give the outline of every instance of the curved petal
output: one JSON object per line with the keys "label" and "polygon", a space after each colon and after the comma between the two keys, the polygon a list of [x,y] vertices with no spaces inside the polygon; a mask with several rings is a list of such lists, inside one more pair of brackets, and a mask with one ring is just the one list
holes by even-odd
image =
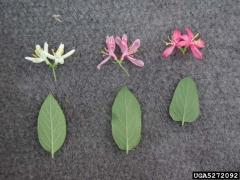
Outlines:
{"label": "curved petal", "polygon": [[171,55],[173,51],[175,47],[176,46],[171,46],[167,48],[166,48],[162,54],[163,58],[165,59],[170,56],[170,53]]}
{"label": "curved petal", "polygon": [[40,46],[41,45],[36,45],[35,54],[39,57],[40,57],[43,50],[42,49]]}
{"label": "curved petal", "polygon": [[57,55],[61,56],[64,52],[64,44],[62,42],[59,46],[58,50],[56,52]]}
{"label": "curved petal", "polygon": [[190,39],[192,39],[194,36],[190,28],[187,28],[185,29]]}
{"label": "curved petal", "polygon": [[199,39],[193,42],[196,47],[200,48],[204,48],[205,46],[205,42],[203,40]]}
{"label": "curved petal", "polygon": [[176,44],[176,45],[178,48],[181,47],[189,47],[189,42],[187,41],[181,41]]}
{"label": "curved petal", "polygon": [[136,39],[129,48],[129,55],[136,53],[138,48],[140,47],[140,39]]}
{"label": "curved petal", "polygon": [[128,42],[128,38],[126,34],[123,34],[122,38],[122,42],[123,42],[127,44]]}
{"label": "curved petal", "polygon": [[110,50],[112,53],[115,49],[115,40],[113,36],[109,36],[111,37],[107,36],[106,40],[106,44],[109,52]]}
{"label": "curved petal", "polygon": [[107,58],[103,60],[100,64],[97,65],[97,69],[100,70],[101,66],[107,62],[107,60],[108,62],[111,56],[108,56]]}
{"label": "curved petal", "polygon": [[43,54],[49,58],[53,60],[55,59],[55,56],[52,55],[44,51],[43,50]]}
{"label": "curved petal", "polygon": [[34,63],[40,63],[46,60],[43,59],[41,58],[25,57],[25,58],[25,59],[33,62]]}
{"label": "curved petal", "polygon": [[201,60],[203,57],[202,53],[201,53],[197,47],[193,45],[190,46],[190,47],[194,57],[197,59]]}
{"label": "curved petal", "polygon": [[190,41],[189,36],[185,34],[183,34],[182,36],[181,34],[181,39],[185,41]]}
{"label": "curved petal", "polygon": [[137,66],[142,67],[144,66],[144,62],[141,60],[136,59],[130,56],[127,56],[127,57],[129,60],[130,61]]}
{"label": "curved petal", "polygon": [[75,51],[75,49],[72,50],[62,56],[63,59],[67,58],[72,55]]}
{"label": "curved petal", "polygon": [[116,37],[115,40],[116,44],[118,45],[121,50],[122,53],[125,54],[127,53],[128,49],[128,47],[126,41],[123,41],[120,37]]}
{"label": "curved petal", "polygon": [[177,29],[175,29],[174,33],[173,31],[172,40],[175,40],[173,41],[178,42],[180,40],[181,36],[181,32]]}
{"label": "curved petal", "polygon": [[44,51],[48,53],[48,43],[46,41],[44,44]]}
{"label": "curved petal", "polygon": [[118,35],[115,39],[116,44],[120,47],[121,41],[122,41],[120,37]]}

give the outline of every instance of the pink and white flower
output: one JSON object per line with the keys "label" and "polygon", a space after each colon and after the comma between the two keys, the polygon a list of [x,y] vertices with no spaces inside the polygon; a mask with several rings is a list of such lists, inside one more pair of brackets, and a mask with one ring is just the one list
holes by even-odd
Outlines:
{"label": "pink and white flower", "polygon": [[141,67],[145,66],[144,65],[144,62],[141,60],[137,59],[133,57],[133,54],[135,54],[140,46],[140,39],[136,39],[129,48],[128,45],[128,38],[126,34],[125,34],[121,37],[123,38],[117,37],[115,38],[116,44],[120,47],[122,54],[121,59],[119,60],[123,61],[126,58],[135,65]]}
{"label": "pink and white flower", "polygon": [[166,45],[170,45],[170,46],[166,48],[162,54],[163,58],[165,59],[169,57],[173,52],[173,51],[177,46],[178,48],[178,44],[181,39],[181,32],[177,29],[173,32],[172,37],[170,40],[169,38],[170,42],[166,42]]}
{"label": "pink and white flower", "polygon": [[202,53],[199,49],[206,47],[204,41],[199,38],[199,33],[198,33],[194,36],[190,28],[186,28],[186,34],[181,34],[181,32],[177,29],[174,31],[171,39],[170,40],[169,38],[170,42],[165,42],[168,47],[166,48],[162,54],[163,58],[165,59],[170,56],[175,48],[178,48],[183,54],[190,48],[195,58],[201,60],[203,57]]}
{"label": "pink and white flower", "polygon": [[97,65],[97,69],[99,69],[100,71],[101,66],[106,63],[112,58],[114,59],[112,60],[117,60],[117,58],[114,52],[116,47],[115,40],[113,36],[107,36],[106,39],[107,50],[105,47],[105,51],[102,53],[106,56],[107,56],[101,63]]}
{"label": "pink and white flower", "polygon": [[194,37],[194,35],[191,30],[190,28],[186,28],[185,31],[186,29],[187,34],[182,35],[181,38],[182,40],[178,43],[178,47],[186,47],[188,48],[189,46],[192,52],[194,57],[197,59],[201,60],[203,57],[202,52],[199,51],[200,48],[204,48],[205,46],[205,45],[204,41],[199,38],[198,39],[199,35],[198,32]]}

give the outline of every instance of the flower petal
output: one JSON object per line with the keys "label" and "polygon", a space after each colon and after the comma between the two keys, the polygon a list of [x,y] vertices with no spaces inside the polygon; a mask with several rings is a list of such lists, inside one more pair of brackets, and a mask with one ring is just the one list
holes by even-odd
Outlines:
{"label": "flower petal", "polygon": [[48,43],[46,41],[44,44],[44,51],[47,52],[48,52]]}
{"label": "flower petal", "polygon": [[138,48],[140,47],[140,39],[136,39],[129,48],[129,55],[136,53]]}
{"label": "flower petal", "polygon": [[142,67],[144,66],[144,62],[141,60],[136,59],[130,56],[127,56],[127,57],[129,60],[130,61],[137,66]]}
{"label": "flower petal", "polygon": [[55,56],[52,55],[44,51],[43,50],[43,54],[49,58],[53,60],[55,59]]}
{"label": "flower petal", "polygon": [[118,45],[121,50],[122,53],[125,54],[127,53],[128,49],[128,47],[126,43],[125,44],[125,40],[124,42],[120,37],[117,36],[115,39],[116,44]]}
{"label": "flower petal", "polygon": [[194,36],[190,28],[187,28],[185,29],[190,39],[192,39]]}
{"label": "flower petal", "polygon": [[61,56],[64,52],[64,44],[62,42],[59,46],[58,50],[56,52],[57,55]]}
{"label": "flower petal", "polygon": [[197,59],[201,60],[203,57],[202,53],[201,53],[197,47],[193,45],[190,46],[190,47],[194,57]]}
{"label": "flower petal", "polygon": [[189,47],[189,42],[187,41],[182,41],[178,42],[176,46],[179,48],[180,47]]}
{"label": "flower petal", "polygon": [[173,51],[175,47],[176,46],[171,46],[167,48],[166,48],[162,54],[163,58],[165,59],[170,56],[170,53],[171,55]]}
{"label": "flower petal", "polygon": [[205,46],[205,42],[203,40],[199,39],[193,42],[196,47],[200,48],[204,48]]}
{"label": "flower petal", "polygon": [[100,64],[97,65],[97,69],[100,70],[101,66],[106,63],[106,62],[110,60],[111,56],[108,56],[107,58],[103,60]]}
{"label": "flower petal", "polygon": [[44,59],[40,58],[26,57],[25,58],[25,59],[33,62],[34,63],[40,63],[46,61]]}
{"label": "flower petal", "polygon": [[42,52],[42,47],[41,49],[40,45],[36,45],[35,54],[39,57],[40,57]]}
{"label": "flower petal", "polygon": [[128,38],[126,34],[123,34],[122,38],[122,42],[123,42],[127,44],[128,42]]}
{"label": "flower petal", "polygon": [[109,52],[114,52],[115,50],[115,46],[116,46],[114,37],[112,36],[109,37],[108,35],[106,39],[106,44]]}
{"label": "flower petal", "polygon": [[175,40],[173,41],[178,42],[180,40],[181,36],[181,32],[177,29],[175,29],[174,33],[173,31],[172,40]]}
{"label": "flower petal", "polygon": [[75,51],[75,49],[72,50],[62,56],[63,59],[65,59],[72,55]]}
{"label": "flower petal", "polygon": [[[120,47],[122,39],[121,41],[121,39],[118,35],[115,39],[116,44]],[[107,42],[106,41],[106,43],[107,43]]]}

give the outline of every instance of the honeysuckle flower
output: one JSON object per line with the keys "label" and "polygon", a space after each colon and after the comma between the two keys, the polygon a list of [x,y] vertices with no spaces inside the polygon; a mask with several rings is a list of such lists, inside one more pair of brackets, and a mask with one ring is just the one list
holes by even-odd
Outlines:
{"label": "honeysuckle flower", "polygon": [[172,35],[171,40],[169,37],[169,42],[165,42],[167,46],[170,46],[166,48],[162,54],[163,58],[165,59],[170,56],[175,48],[178,47],[178,44],[181,39],[181,32],[177,29],[176,28]]}
{"label": "honeysuckle flower", "polygon": [[64,45],[62,42],[59,46],[58,50],[55,52],[53,50],[53,55],[52,55],[48,53],[44,53],[48,56],[47,57],[55,61],[55,65],[60,64],[64,64],[64,59],[65,59],[72,55],[75,51],[75,49],[74,49],[63,55],[64,51]]}
{"label": "honeysuckle flower", "polygon": [[44,44],[44,48],[42,49],[40,45],[36,45],[35,54],[33,54],[33,57],[25,57],[25,59],[34,62],[32,63],[36,63],[47,62],[45,63],[49,65],[50,64],[47,58],[48,49],[48,45],[46,41]]}
{"label": "honeysuckle flower", "polygon": [[204,48],[205,46],[205,45],[204,41],[199,38],[199,33],[197,33],[194,37],[194,35],[189,27],[185,29],[186,31],[188,33],[181,36],[182,42],[181,40],[178,44],[179,47],[185,47],[188,48],[189,46],[192,52],[194,57],[197,59],[201,60],[203,57],[202,53],[198,50],[201,48]]}
{"label": "honeysuckle flower", "polygon": [[[57,67],[58,64],[64,64],[64,59],[65,59],[70,56],[76,51],[74,50],[72,50],[67,53],[63,55],[64,51],[64,44],[61,43],[57,51],[55,53],[53,50],[53,55],[49,54],[48,51],[48,45],[46,41],[44,44],[44,49],[41,48],[40,45],[36,45],[35,55],[34,53],[33,57],[26,57],[24,58],[35,63],[47,62],[45,63],[51,68],[53,73],[54,79],[56,82],[56,75],[55,71]],[[48,58],[52,60],[53,61],[49,61]]]}
{"label": "honeysuckle flower", "polygon": [[121,59],[119,60],[123,61],[126,58],[135,65],[141,67],[145,66],[144,65],[144,62],[141,60],[137,59],[133,57],[133,54],[135,54],[140,46],[140,39],[136,39],[132,44],[132,46],[131,44],[129,48],[128,45],[128,38],[126,34],[125,34],[121,37],[123,38],[117,37],[116,36],[115,42],[116,40],[116,44],[120,47],[122,54]]}
{"label": "honeysuckle flower", "polygon": [[115,40],[113,36],[107,36],[106,39],[106,44],[107,48],[103,49],[105,50],[101,52],[105,55],[103,56],[107,56],[101,63],[97,65],[97,69],[99,69],[100,71],[101,66],[106,63],[112,58],[117,61],[117,58],[114,52],[116,47]]}
{"label": "honeysuckle flower", "polygon": [[[127,70],[126,70],[123,65],[125,57],[126,58],[131,62],[136,65],[140,67],[142,67],[144,66],[144,62],[141,60],[137,59],[133,57],[133,54],[137,52],[137,51],[140,46],[140,40],[138,39],[134,41],[130,47],[128,47],[128,42],[127,35],[124,34],[121,40],[120,36],[119,38],[118,35],[115,39],[113,36],[107,36],[106,38],[106,42],[107,48],[106,48],[101,52],[105,55],[103,56],[107,56],[101,63],[97,65],[97,69],[99,69],[100,71],[101,66],[106,63],[112,58],[112,59],[114,63],[119,65],[128,76],[129,76],[129,74]],[[121,50],[121,52],[122,54],[120,59],[119,60],[115,54],[116,44],[118,45]]]}

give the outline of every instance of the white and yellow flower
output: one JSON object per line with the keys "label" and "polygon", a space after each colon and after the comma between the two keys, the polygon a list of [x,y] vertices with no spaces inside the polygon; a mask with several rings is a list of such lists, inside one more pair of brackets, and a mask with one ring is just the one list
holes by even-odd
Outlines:
{"label": "white and yellow flower", "polygon": [[46,62],[46,64],[50,64],[47,58],[48,50],[48,45],[46,41],[44,44],[44,48],[42,49],[40,45],[36,45],[35,54],[33,54],[33,57],[25,57],[25,59],[34,62],[32,63],[37,63]]}
{"label": "white and yellow flower", "polygon": [[[58,64],[64,64],[64,59],[65,59],[72,55],[75,51],[75,49],[72,50],[65,54],[64,53],[64,44],[61,43],[57,51],[55,53],[53,50],[53,55],[48,53],[48,45],[46,41],[44,44],[44,48],[42,49],[40,45],[36,45],[35,54],[33,54],[33,57],[25,57],[25,59],[30,61],[34,63],[39,63],[44,62],[51,68],[53,73],[54,79],[56,82],[56,75],[55,71],[57,67]],[[50,59],[52,60],[49,60]]]}
{"label": "white and yellow flower", "polygon": [[75,51],[75,49],[72,50],[65,54],[64,53],[64,44],[61,43],[59,46],[58,50],[55,53],[53,50],[53,55],[44,52],[45,55],[50,59],[54,60],[56,65],[59,64],[64,64],[64,59],[65,59],[72,55]]}

